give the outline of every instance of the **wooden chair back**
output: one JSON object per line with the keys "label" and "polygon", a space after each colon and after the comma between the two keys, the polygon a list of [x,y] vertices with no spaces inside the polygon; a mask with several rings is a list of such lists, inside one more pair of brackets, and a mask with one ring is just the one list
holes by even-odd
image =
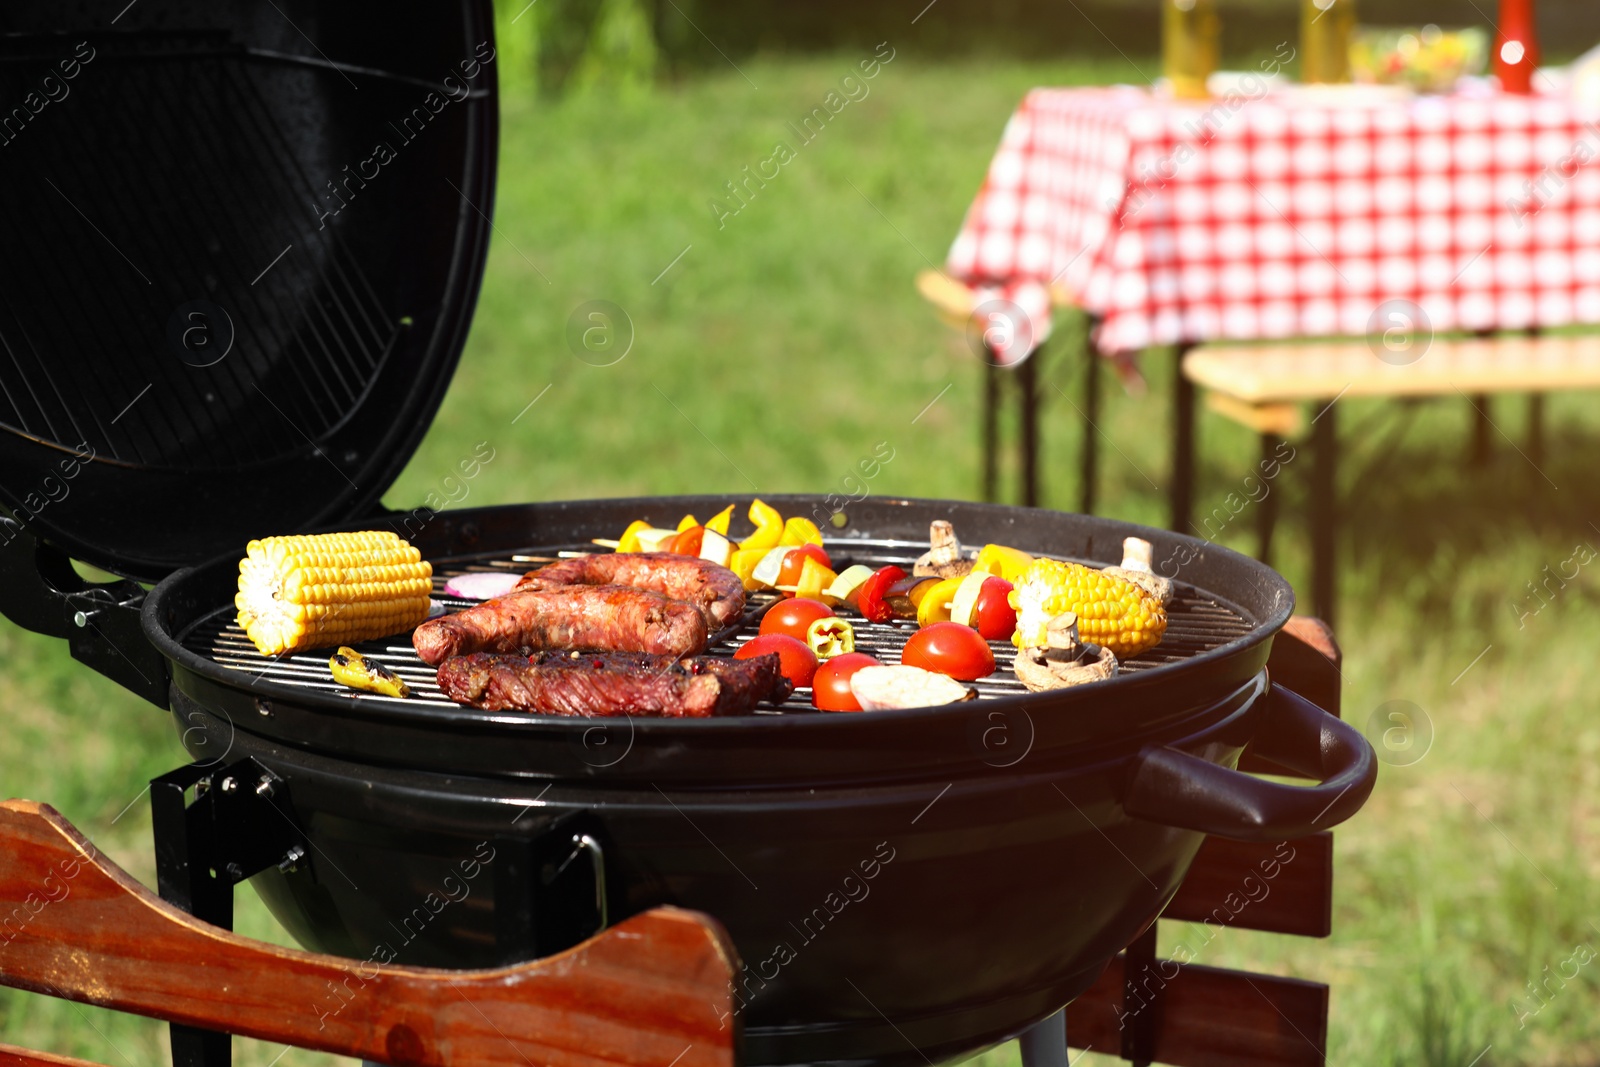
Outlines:
{"label": "wooden chair back", "polygon": [[[526,1067],[530,1061],[557,1067],[733,1067],[735,1052],[731,982],[737,966],[734,946],[717,923],[698,913],[661,907],[620,923],[572,949],[538,961],[492,970],[459,971],[367,964],[260,943],[207,924],[161,900],[102,855],[51,807],[14,799],[0,807],[0,984],[201,1028],[409,1067]],[[62,1067],[83,1062],[0,1045],[0,1067]]]}

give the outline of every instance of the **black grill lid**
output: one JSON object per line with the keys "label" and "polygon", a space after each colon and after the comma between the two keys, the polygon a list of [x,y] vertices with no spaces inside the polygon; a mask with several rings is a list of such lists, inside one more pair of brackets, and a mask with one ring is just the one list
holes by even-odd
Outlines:
{"label": "black grill lid", "polygon": [[152,579],[260,536],[338,522],[369,511],[407,462],[437,410],[461,351],[481,278],[493,208],[498,119],[491,4],[486,0],[408,6],[283,0],[238,4],[111,2],[7,4],[0,41],[0,199],[0,339],[0,502],[33,531],[76,557],[129,577]]}

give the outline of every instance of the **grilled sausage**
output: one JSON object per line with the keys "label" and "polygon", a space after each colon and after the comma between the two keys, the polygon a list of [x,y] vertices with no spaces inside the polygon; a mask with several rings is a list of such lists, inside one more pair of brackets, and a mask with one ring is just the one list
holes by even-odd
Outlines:
{"label": "grilled sausage", "polygon": [[776,654],[737,660],[703,657],[680,658],[623,653],[581,654],[546,652],[527,657],[481,653],[452,658],[439,667],[437,678],[440,689],[454,701],[488,710],[515,710],[568,716],[603,717],[626,715],[672,717],[708,717],[748,713],[760,700],[782,701],[791,690]]}
{"label": "grilled sausage", "polygon": [[554,589],[517,591],[420,624],[413,633],[413,645],[424,662],[436,666],[451,657],[476,652],[513,652],[523,649],[582,649],[651,653],[678,657],[703,652],[708,642],[707,623],[695,607],[652,591],[622,586],[565,586]]}
{"label": "grilled sausage", "polygon": [[652,590],[696,606],[704,615],[709,629],[714,632],[739,621],[745,608],[745,591],[739,577],[727,568],[708,561],[670,553],[601,553],[559,561],[527,574],[518,584],[517,589],[548,589],[578,585],[623,585]]}

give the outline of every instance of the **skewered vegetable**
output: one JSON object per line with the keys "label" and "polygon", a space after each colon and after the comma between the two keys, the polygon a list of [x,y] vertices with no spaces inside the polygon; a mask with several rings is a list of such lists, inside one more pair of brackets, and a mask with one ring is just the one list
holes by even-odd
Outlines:
{"label": "skewered vegetable", "polygon": [[237,622],[264,655],[356,642],[410,630],[428,617],[432,569],[415,547],[387,530],[349,533],[279,536],[250,541],[240,567],[236,602]]}
{"label": "skewered vegetable", "polygon": [[986,572],[1003,578],[1009,582],[1015,583],[1033,562],[1035,558],[1030,554],[1018,549],[991,543],[984,546],[979,552],[974,562],[974,570]]}
{"label": "skewered vegetable", "polygon": [[1111,651],[1103,646],[1082,644],[1079,637],[1076,615],[1068,612],[1051,619],[1046,627],[1046,646],[1020,649],[1014,661],[1012,670],[1025,687],[1034,692],[1067,687],[1110,678],[1117,673],[1117,662]]}
{"label": "skewered vegetable", "polygon": [[836,579],[821,593],[821,599],[833,606],[837,606],[842,603],[857,604],[860,591],[874,572],[871,568],[860,564],[855,564],[838,573]]}
{"label": "skewered vegetable", "polygon": [[906,578],[905,572],[899,566],[889,565],[879,569],[863,582],[857,594],[857,606],[865,618],[872,622],[887,623],[894,617],[894,611],[887,599],[889,591],[894,585]]}
{"label": "skewered vegetable", "polygon": [[1158,645],[1166,629],[1167,615],[1159,600],[1145,590],[1126,580],[1076,563],[1039,559],[1029,566],[1015,586],[1009,600],[1018,613],[1018,625],[1012,642],[1019,648],[1047,646],[1047,625],[1052,618],[1067,612],[1075,613],[1080,633],[1090,642],[1107,647],[1119,658],[1133,657]]}
{"label": "skewered vegetable", "polygon": [[963,558],[961,546],[954,532],[952,524],[944,520],[936,520],[930,524],[930,550],[919,558],[914,565],[913,574],[919,576],[931,576],[943,578],[961,577],[971,572],[975,566],[972,560]]}
{"label": "skewered vegetable", "polygon": [[940,621],[950,621],[953,602],[964,580],[964,577],[950,577],[938,581],[924,592],[919,590],[913,593],[916,603],[916,618],[919,626],[926,627]]}
{"label": "skewered vegetable", "polygon": [[395,673],[375,660],[370,659],[348,647],[340,647],[330,659],[329,668],[335,680],[350,688],[403,699],[410,695],[409,686]]}
{"label": "skewered vegetable", "polygon": [[784,531],[784,522],[777,510],[757,499],[751,504],[747,514],[750,522],[756,526],[755,533],[739,542],[740,549],[772,549],[777,547]]}

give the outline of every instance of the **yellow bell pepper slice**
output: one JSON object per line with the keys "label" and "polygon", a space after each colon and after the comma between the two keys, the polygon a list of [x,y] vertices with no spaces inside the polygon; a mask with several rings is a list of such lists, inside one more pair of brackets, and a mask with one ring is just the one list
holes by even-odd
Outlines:
{"label": "yellow bell pepper slice", "polygon": [[821,547],[823,543],[821,532],[814,522],[808,518],[796,516],[789,519],[785,524],[778,544],[785,546],[798,546],[809,543]]}
{"label": "yellow bell pepper slice", "polygon": [[707,530],[714,531],[726,537],[729,531],[732,514],[734,510],[734,505],[730,504],[711,519],[706,522],[705,526]]}
{"label": "yellow bell pepper slice", "polygon": [[681,533],[694,527],[700,525],[692,514],[686,514],[677,525],[676,532]]}
{"label": "yellow bell pepper slice", "polygon": [[917,603],[917,621],[919,626],[924,627],[936,622],[951,621],[952,604],[965,576],[943,579],[928,589]]}
{"label": "yellow bell pepper slice", "polygon": [[749,550],[759,549],[765,551],[777,547],[784,530],[784,522],[777,510],[756,498],[748,509],[748,518],[757,528],[752,535],[739,542],[739,548]]}
{"label": "yellow bell pepper slice", "polygon": [[996,544],[986,544],[979,552],[974,562],[973,570],[996,575],[1015,584],[1034,561],[1034,557],[1024,551]]}
{"label": "yellow bell pepper slice", "polygon": [[795,597],[818,599],[823,590],[829,587],[838,576],[834,571],[822,565],[807,555],[794,591]]}
{"label": "yellow bell pepper slice", "polygon": [[767,553],[764,549],[747,549],[739,548],[732,551],[727,565],[740,579],[746,591],[752,592],[765,588],[764,584],[756,580],[753,575],[756,567]]}
{"label": "yellow bell pepper slice", "polygon": [[651,529],[649,523],[637,519],[626,528],[616,547],[617,552],[635,553],[641,551],[640,540],[640,534],[644,531]]}

